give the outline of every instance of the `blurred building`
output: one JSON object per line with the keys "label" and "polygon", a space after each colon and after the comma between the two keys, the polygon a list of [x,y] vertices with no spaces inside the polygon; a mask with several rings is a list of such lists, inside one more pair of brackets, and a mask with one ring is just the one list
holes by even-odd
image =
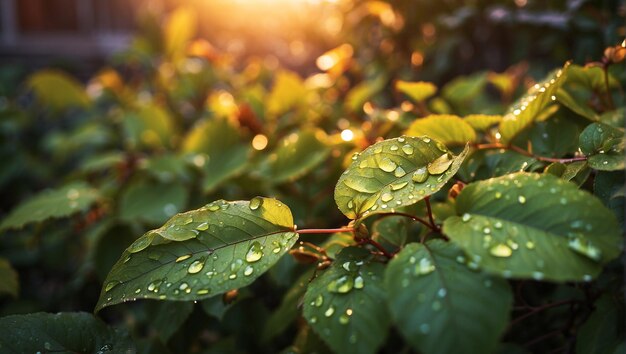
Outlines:
{"label": "blurred building", "polygon": [[28,65],[70,58],[77,60],[90,60],[99,59],[127,45],[131,37],[135,22],[135,15],[143,1],[109,0],[0,0],[0,63],[15,62]]}

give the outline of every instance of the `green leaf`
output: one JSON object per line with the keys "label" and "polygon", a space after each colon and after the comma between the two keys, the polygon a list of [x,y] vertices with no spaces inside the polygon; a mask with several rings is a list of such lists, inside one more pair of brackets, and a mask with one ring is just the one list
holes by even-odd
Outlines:
{"label": "green leaf", "polygon": [[624,138],[624,133],[622,130],[603,123],[593,123],[584,129],[579,138],[579,145],[581,150],[588,158],[589,166],[594,169],[608,171],[621,170],[625,169],[624,148],[626,142]]}
{"label": "green leaf", "polygon": [[76,182],[54,190],[45,190],[18,205],[0,224],[0,231],[12,228],[20,228],[29,223],[40,222],[50,218],[60,218],[69,216],[80,211],[84,211],[100,198],[99,193],[84,182]]}
{"label": "green leaf", "polygon": [[487,73],[482,72],[468,76],[459,76],[447,84],[442,90],[442,96],[447,100],[457,105],[462,104],[478,96],[487,84]]}
{"label": "green leaf", "polygon": [[264,343],[284,332],[296,319],[298,317],[299,311],[298,307],[304,294],[307,289],[309,282],[314,276],[313,269],[312,269],[302,274],[295,283],[286,293],[283,298],[279,307],[273,311],[267,320],[262,336]]}
{"label": "green leaf", "polygon": [[610,125],[614,127],[623,128],[625,123],[626,111],[626,107],[621,107],[612,111],[606,112],[600,116],[600,122]]}
{"label": "green leaf", "polygon": [[196,125],[185,138],[182,147],[183,152],[199,154],[192,157],[192,162],[204,172],[203,185],[203,190],[207,193],[212,191],[225,181],[239,174],[245,169],[250,153],[250,145],[242,143],[242,138],[238,130],[225,119],[204,120]]}
{"label": "green leaf", "polygon": [[590,354],[619,353],[616,349],[624,340],[624,334],[626,329],[624,325],[624,319],[625,313],[622,298],[617,300],[608,295],[604,295],[595,304],[595,309],[584,324],[580,328],[577,333],[576,340],[576,353],[585,354]]}
{"label": "green leaf", "polygon": [[120,196],[119,207],[119,213],[120,219],[131,222],[138,221],[154,224],[158,224],[162,223],[185,207],[188,199],[187,191],[184,185],[180,183],[166,183],[154,182],[143,180],[139,180],[130,183]]}
{"label": "green leaf", "polygon": [[278,148],[269,155],[266,166],[268,177],[273,183],[280,183],[294,180],[304,175],[325,160],[331,150],[324,142],[325,137],[323,131],[303,130],[289,135],[279,143]]}
{"label": "green leaf", "polygon": [[199,209],[176,215],[158,229],[149,231],[129,246],[107,276],[96,310],[119,303],[143,298],[177,300],[197,300],[207,298],[234,289],[247,286],[277,262],[280,257],[290,249],[297,239],[290,209],[276,199],[256,197],[249,201],[226,202],[222,200],[211,203]]}
{"label": "green leaf", "polygon": [[511,106],[501,123],[499,129],[501,136],[501,142],[506,143],[511,142],[515,136],[527,127],[539,119],[546,109],[556,97],[555,95],[560,86],[567,76],[567,72],[569,67],[569,62],[563,68],[556,71],[551,74],[542,82],[536,84],[512,106]]}
{"label": "green leaf", "polygon": [[625,210],[626,196],[624,195],[625,177],[623,171],[608,172],[600,171],[596,175],[594,181],[594,194],[602,201],[604,205],[612,211],[619,221],[620,225],[624,226]]}
{"label": "green leaf", "polygon": [[23,315],[13,315],[0,318],[0,351],[11,353],[99,353],[103,352],[120,353],[135,353],[135,348],[127,333],[106,326],[102,321],[87,313],[78,312],[76,313],[59,313],[55,314],[43,313],[35,313]]}
{"label": "green leaf", "polygon": [[574,180],[573,182],[580,186],[586,181],[590,173],[590,169],[589,169],[586,161],[577,161],[572,163],[564,164],[556,162],[549,165],[544,171],[544,173],[549,173],[556,176],[561,178],[566,181],[570,181]]}
{"label": "green leaf", "polygon": [[558,102],[562,104],[569,109],[579,115],[593,121],[598,121],[599,119],[598,114],[590,107],[586,104],[578,101],[568,93],[569,92],[562,88],[557,91],[556,96]]}
{"label": "green leaf", "polygon": [[350,247],[343,250],[328,270],[311,282],[304,297],[303,315],[309,324],[334,351],[340,353],[376,353],[377,349],[384,343],[389,323],[389,318],[386,307],[382,305],[385,300],[385,293],[382,286],[384,267],[382,263],[374,262],[369,252],[363,249]]}
{"label": "green leaf", "polygon": [[388,296],[388,303],[395,323],[404,337],[414,349],[426,354],[433,353],[459,353],[460,347],[463,353],[488,353],[493,352],[506,326],[511,308],[513,297],[506,281],[471,270],[465,265],[463,252],[453,244],[434,239],[425,245],[416,243],[409,244],[390,262],[385,273],[385,286]]}
{"label": "green leaf", "polygon": [[433,83],[420,81],[418,82],[410,82],[398,80],[395,85],[396,90],[403,93],[409,97],[416,102],[421,102],[433,96],[437,91],[437,87]]}
{"label": "green leaf", "polygon": [[0,279],[3,279],[0,283],[0,294],[7,294],[14,297],[17,297],[19,292],[19,288],[18,273],[14,270],[9,262],[5,258],[0,258]]}
{"label": "green leaf", "polygon": [[464,117],[463,120],[471,126],[474,130],[479,131],[485,131],[494,125],[498,124],[502,121],[503,117],[499,115],[497,115],[473,114],[475,115],[469,115]]}
{"label": "green leaf", "polygon": [[450,115],[430,115],[430,116],[418,119],[413,122],[404,133],[409,136],[420,136],[425,135],[437,140],[446,145],[459,145],[464,146],[467,142],[472,142],[476,140],[476,134],[472,126],[458,116]]}
{"label": "green leaf", "polygon": [[392,215],[375,221],[372,226],[372,239],[380,243],[387,243],[396,246],[402,246],[406,243],[408,231],[408,221],[407,217],[401,215],[397,216]]}
{"label": "green leaf", "polygon": [[150,327],[156,330],[159,338],[163,343],[167,343],[170,338],[177,332],[191,314],[193,310],[194,304],[191,302],[151,302],[145,305],[148,305],[148,313],[150,317]]}
{"label": "green leaf", "polygon": [[63,72],[55,70],[42,70],[34,74],[28,78],[27,84],[34,92],[37,97],[45,106],[53,108],[55,110],[62,110],[73,107],[87,107],[90,103],[88,96],[80,83],[73,78]]}
{"label": "green leaf", "polygon": [[187,167],[188,167],[185,159],[180,156],[173,154],[162,154],[164,155],[155,156],[145,160],[141,161],[141,167],[153,176],[159,181],[165,183],[177,181],[188,181],[191,177]]}
{"label": "green leaf", "polygon": [[575,185],[548,174],[518,173],[470,184],[463,189],[456,201],[457,216],[446,219],[443,228],[444,233],[470,255],[473,267],[480,267],[488,272],[515,278],[560,281],[589,281],[601,271],[602,265],[618,256],[621,249],[620,231],[615,217],[599,200],[586,191],[578,190]]}
{"label": "green leaf", "polygon": [[145,104],[132,111],[126,113],[123,118],[123,125],[128,144],[133,148],[143,147],[160,148],[171,146],[172,137],[176,135],[176,131],[173,118],[171,114],[166,108],[156,104]]}
{"label": "green leaf", "polygon": [[411,137],[403,136],[398,138],[390,139],[374,144],[359,154],[354,154],[352,163],[341,176],[335,188],[334,196],[339,209],[350,219],[356,219],[367,215],[392,211],[396,208],[414,204],[442,188],[448,180],[452,178],[459,168],[469,150],[467,146],[456,158],[442,143],[428,137]]}

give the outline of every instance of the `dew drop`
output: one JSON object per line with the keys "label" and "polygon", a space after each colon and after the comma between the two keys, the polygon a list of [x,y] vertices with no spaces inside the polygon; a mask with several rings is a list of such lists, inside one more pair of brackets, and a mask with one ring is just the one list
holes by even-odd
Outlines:
{"label": "dew drop", "polygon": [[539,281],[543,279],[544,279],[544,274],[542,272],[534,271],[536,272],[532,272],[532,278]]}
{"label": "dew drop", "polygon": [[414,149],[411,145],[405,144],[407,145],[403,145],[402,150],[406,155],[412,155],[414,151]]}
{"label": "dew drop", "polygon": [[252,210],[256,210],[262,205],[263,199],[259,197],[255,197],[250,201],[249,208]]}
{"label": "dew drop", "polygon": [[354,285],[354,280],[352,276],[344,275],[330,282],[327,287],[328,291],[336,293],[347,293],[352,290]]}
{"label": "dew drop", "polygon": [[574,251],[595,261],[600,261],[602,257],[602,253],[600,249],[591,243],[590,241],[586,240],[579,236],[569,238],[571,239],[568,242],[568,247]]}
{"label": "dew drop", "polygon": [[498,191],[498,192],[495,193],[495,197],[496,199],[500,199],[502,197],[502,193]]}
{"label": "dew drop", "polygon": [[435,264],[434,266],[430,260],[430,259],[424,257],[424,258],[420,259],[419,263],[415,266],[414,270],[414,274],[417,275],[425,275],[430,273],[434,271],[435,269]]}
{"label": "dew drop", "polygon": [[329,317],[333,315],[335,310],[333,306],[331,306],[325,311],[324,315],[327,317]]}
{"label": "dew drop", "polygon": [[399,150],[399,147],[398,146],[394,144],[395,145],[391,145],[390,150],[391,151],[395,151]]}
{"label": "dew drop", "polygon": [[364,286],[364,281],[362,277],[360,276],[356,276],[354,280],[354,288],[357,289],[362,289]]}
{"label": "dew drop", "polygon": [[531,241],[527,241],[525,245],[527,249],[531,250],[535,248],[535,244]]}
{"label": "dew drop", "polygon": [[189,265],[188,270],[187,270],[189,274],[195,274],[200,272],[203,268],[205,263],[204,264],[204,259],[200,259],[193,262]]}
{"label": "dew drop", "polygon": [[219,205],[213,204],[212,204],[207,207],[208,210],[214,212],[214,211],[218,211],[220,209]]}
{"label": "dew drop", "polygon": [[496,257],[506,258],[512,255],[512,250],[508,245],[501,243],[494,246],[489,250],[490,254]]}
{"label": "dew drop", "polygon": [[395,169],[394,174],[394,176],[399,178],[402,177],[406,175],[406,171],[400,166],[399,166]]}
{"label": "dew drop", "polygon": [[209,294],[210,290],[208,289],[201,289],[196,292],[199,295],[204,295]]}
{"label": "dew drop", "polygon": [[422,183],[427,180],[428,176],[428,174],[427,167],[424,166],[419,168],[414,172],[412,176],[412,180],[417,183]]}
{"label": "dew drop", "polygon": [[254,272],[254,268],[251,266],[247,266],[244,270],[244,276],[249,276]]}
{"label": "dew drop", "polygon": [[186,282],[182,282],[179,286],[178,290],[184,291],[189,288],[189,286]]}
{"label": "dew drop", "polygon": [[113,282],[109,282],[105,287],[105,291],[107,292],[111,290],[121,282],[118,281],[111,281]]}
{"label": "dew drop", "polygon": [[324,301],[323,297],[321,294],[317,296],[313,302],[313,305],[317,307],[323,306],[322,305]]}
{"label": "dew drop", "polygon": [[382,171],[387,172],[392,172],[397,168],[397,164],[389,159],[390,158],[383,158],[379,163],[379,167]]}
{"label": "dew drop", "polygon": [[230,277],[227,277],[231,280],[233,280],[237,278],[237,274],[235,273],[232,274],[228,276]]}
{"label": "dew drop", "polygon": [[521,204],[525,204],[526,202],[526,198],[523,196],[518,196],[518,202]]}
{"label": "dew drop", "polygon": [[353,200],[349,200],[351,201],[348,201],[347,206],[349,209],[353,209],[354,208],[354,204]]}
{"label": "dew drop", "polygon": [[339,323],[344,325],[349,323],[350,321],[350,316],[348,316],[345,314],[344,314],[339,317]]}
{"label": "dew drop", "polygon": [[442,155],[438,158],[428,164],[427,169],[430,174],[434,175],[438,175],[444,173],[449,168],[453,161],[452,159],[451,161],[449,154],[448,155],[447,153]]}
{"label": "dew drop", "polygon": [[392,200],[393,199],[393,195],[390,193],[386,192],[381,195],[381,200],[384,202],[388,202]]}
{"label": "dew drop", "polygon": [[261,245],[258,241],[254,241],[256,242],[253,242],[248,251],[245,258],[247,262],[251,263],[259,261],[262,258],[263,254]]}
{"label": "dew drop", "polygon": [[204,231],[208,229],[209,228],[209,224],[206,222],[204,222],[200,224],[195,228],[200,231]]}
{"label": "dew drop", "polygon": [[401,189],[408,185],[408,182],[401,182],[399,183],[398,183],[390,185],[390,188],[394,191],[400,190]]}
{"label": "dew drop", "polygon": [[464,213],[462,217],[462,221],[464,222],[468,222],[471,218],[471,215],[468,213]]}
{"label": "dew drop", "polygon": [[191,256],[191,254],[185,254],[187,255],[178,256],[180,257],[176,258],[175,262],[178,263],[190,258]]}

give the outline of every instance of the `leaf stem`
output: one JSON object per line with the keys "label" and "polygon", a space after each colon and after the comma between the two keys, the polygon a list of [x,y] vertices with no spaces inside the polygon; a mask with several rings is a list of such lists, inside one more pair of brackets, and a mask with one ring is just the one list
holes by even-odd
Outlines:
{"label": "leaf stem", "polygon": [[333,229],[309,229],[295,230],[293,231],[299,234],[329,234],[341,232],[355,232],[354,228],[337,228]]}
{"label": "leaf stem", "polygon": [[428,196],[424,198],[424,200],[426,204],[429,221],[433,230],[439,232],[441,231],[441,228],[435,223],[430,203],[430,196]]}
{"label": "leaf stem", "polygon": [[394,215],[401,216],[408,218],[409,218],[422,224],[429,228],[434,230],[432,226],[428,221],[413,215],[407,213],[397,212],[391,212],[389,213],[383,213],[379,214],[383,217],[394,216]]}
{"label": "leaf stem", "polygon": [[356,241],[361,244],[369,244],[373,246],[380,251],[383,255],[389,259],[393,259],[394,255],[390,253],[379,243],[370,238],[360,238]]}
{"label": "leaf stem", "polygon": [[514,151],[523,155],[529,157],[533,158],[539,161],[548,162],[569,163],[579,161],[584,161],[588,158],[584,156],[575,157],[571,158],[554,158],[539,156],[532,153],[528,151],[511,144],[491,143],[485,144],[473,144],[474,147],[480,150],[487,149],[504,149]]}

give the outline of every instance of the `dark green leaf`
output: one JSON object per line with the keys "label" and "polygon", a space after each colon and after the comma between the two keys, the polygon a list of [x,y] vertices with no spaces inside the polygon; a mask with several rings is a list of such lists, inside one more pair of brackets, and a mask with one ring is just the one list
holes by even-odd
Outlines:
{"label": "dark green leaf", "polygon": [[353,161],[349,167],[341,176],[335,188],[335,201],[339,208],[348,218],[355,219],[372,214],[389,212],[399,207],[411,205],[441,189],[449,179],[453,177],[469,150],[467,146],[458,156],[454,157],[444,144],[427,137],[403,137],[386,140],[375,144],[353,157]]}
{"label": "dark green leaf", "polygon": [[17,297],[19,292],[19,286],[18,275],[16,271],[12,267],[10,263],[4,258],[0,258],[0,294],[8,294],[14,297]]}
{"label": "dark green leaf", "polygon": [[304,307],[303,314],[309,324],[334,351],[340,353],[375,353],[384,342],[389,324],[389,317],[385,306],[382,306],[385,300],[385,295],[382,284],[384,265],[373,261],[367,250],[354,248],[346,248],[338,256],[332,266],[310,284],[304,297]]}
{"label": "dark green leaf", "polygon": [[175,334],[187,319],[192,312],[194,307],[192,302],[154,302],[149,304],[148,304],[151,328],[155,329],[159,338],[163,343],[167,343],[173,334]]}
{"label": "dark green leaf", "polygon": [[616,349],[624,340],[626,328],[624,324],[625,313],[624,308],[624,303],[622,298],[617,299],[613,298],[609,295],[605,295],[596,302],[594,311],[584,324],[580,327],[576,337],[576,353],[585,354],[592,354],[617,353]]}
{"label": "dark green leaf", "polygon": [[602,201],[604,205],[612,211],[622,226],[624,226],[625,210],[626,197],[624,194],[624,187],[626,183],[624,172],[620,171],[609,172],[599,171],[596,175],[594,181],[594,194]]}
{"label": "dark green leaf", "polygon": [[513,298],[507,282],[469,269],[465,264],[463,252],[455,245],[438,240],[433,240],[425,245],[414,243],[409,244],[390,262],[385,273],[385,285],[388,295],[388,303],[393,317],[401,333],[414,349],[426,354],[433,353],[481,353],[493,352],[508,320]]}
{"label": "dark green leaf", "polygon": [[444,222],[443,232],[471,256],[471,265],[506,277],[542,279],[557,281],[590,281],[601,271],[602,265],[618,256],[622,247],[619,228],[614,216],[599,200],[586,191],[578,190],[575,185],[548,174],[519,173],[470,184],[464,188],[456,200],[457,216],[449,218]]}
{"label": "dark green leaf", "polygon": [[478,73],[470,76],[460,76],[448,83],[442,90],[442,95],[445,99],[458,105],[468,101],[476,97],[483,90],[487,83],[487,73]]}
{"label": "dark green leaf", "polygon": [[20,228],[29,223],[40,222],[50,218],[60,218],[69,216],[80,211],[83,211],[90,207],[100,196],[98,192],[87,184],[83,182],[76,182],[54,190],[46,190],[23,202],[14,209],[11,212],[0,224],[0,231],[12,228]]}
{"label": "dark green leaf", "polygon": [[623,170],[625,166],[624,152],[625,142],[623,130],[601,123],[594,123],[590,125],[580,134],[579,143],[581,151],[588,157],[589,166],[595,169],[607,171],[619,170]]}
{"label": "dark green leaf", "polygon": [[90,314],[78,312],[53,314],[45,313],[36,313],[24,315],[14,315],[0,318],[0,353],[101,353],[105,352],[118,353],[135,353],[135,348],[127,333],[107,327],[104,323]]}
{"label": "dark green leaf", "polygon": [[471,125],[459,117],[452,115],[431,115],[427,117],[418,119],[413,122],[405,132],[406,135],[416,137],[426,135],[449,146],[459,145],[464,146],[467,142],[472,142],[476,140],[476,134]]}
{"label": "dark green leaf", "polygon": [[96,310],[118,303],[144,298],[176,300],[196,300],[206,298],[248,285],[275,264],[282,255],[288,251],[297,239],[290,210],[278,200],[256,197],[249,202],[245,201],[228,202],[216,201],[196,210],[176,215],[160,228],[148,232],[139,238],[124,252],[107,277]]}
{"label": "dark green leaf", "polygon": [[408,219],[404,216],[395,216],[391,215],[391,216],[379,219],[375,221],[372,227],[372,238],[380,243],[387,243],[396,246],[402,246],[406,243],[408,230]]}
{"label": "dark green leaf", "polygon": [[587,161],[577,161],[572,163],[564,164],[556,162],[549,165],[544,171],[545,173],[549,173],[558,177],[562,178],[564,180],[573,182],[580,186],[586,181],[591,171],[588,167]]}
{"label": "dark green leaf", "polygon": [[556,95],[558,102],[562,104],[577,114],[586,118],[593,121],[598,121],[599,119],[598,114],[588,105],[583,102],[578,101],[573,97],[565,90],[562,88],[557,91]]}
{"label": "dark green leaf", "polygon": [[562,69],[558,70],[550,75],[542,82],[535,85],[511,107],[501,122],[500,127],[501,141],[505,143],[512,141],[515,136],[538,119],[551,102],[556,99],[555,94],[566,77],[569,66],[567,63]]}
{"label": "dark green leaf", "polygon": [[119,206],[119,213],[120,219],[127,221],[141,221],[153,224],[160,224],[184,208],[188,200],[187,191],[184,185],[180,183],[162,183],[143,180],[138,180],[128,185],[120,197]]}
{"label": "dark green leaf", "polygon": [[42,70],[32,75],[28,80],[28,86],[34,91],[36,96],[43,104],[56,110],[61,110],[73,107],[87,107],[90,103],[89,99],[84,89],[80,83],[73,78],[60,71],[54,70]]}

